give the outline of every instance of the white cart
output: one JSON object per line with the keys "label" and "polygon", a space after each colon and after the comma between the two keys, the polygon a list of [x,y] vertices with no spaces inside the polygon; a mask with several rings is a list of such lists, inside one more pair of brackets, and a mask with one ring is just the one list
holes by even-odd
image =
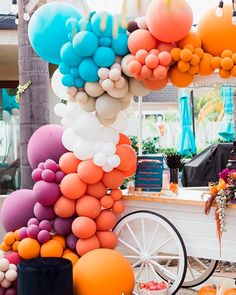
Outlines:
{"label": "white cart", "polygon": [[125,213],[114,228],[119,240],[118,249],[130,262],[135,271],[137,282],[141,281],[158,280],[163,279],[170,282],[169,294],[175,294],[181,286],[186,287],[192,287],[201,284],[211,276],[217,265],[218,260],[236,262],[236,204],[232,204],[228,205],[227,214],[227,232],[223,234],[221,256],[217,235],[213,208],[209,216],[204,215],[204,208],[206,197],[202,196],[204,191],[181,189],[178,196],[152,196],[151,194],[131,195],[126,195],[124,198],[126,205],[126,209]]}

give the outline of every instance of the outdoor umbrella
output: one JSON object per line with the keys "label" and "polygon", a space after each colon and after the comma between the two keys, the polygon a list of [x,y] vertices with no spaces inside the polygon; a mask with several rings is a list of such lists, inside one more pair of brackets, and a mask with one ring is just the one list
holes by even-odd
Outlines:
{"label": "outdoor umbrella", "polygon": [[189,100],[189,96],[183,91],[181,91],[179,101],[179,109],[181,125],[181,131],[179,143],[179,148],[178,150],[181,155],[185,155],[188,156],[196,153],[196,146],[195,139],[193,133],[192,123],[190,107]]}
{"label": "outdoor umbrella", "polygon": [[222,137],[228,142],[230,141],[234,141],[235,137],[234,124],[234,93],[232,85],[226,85],[222,86],[221,94],[224,106],[224,115],[218,134]]}

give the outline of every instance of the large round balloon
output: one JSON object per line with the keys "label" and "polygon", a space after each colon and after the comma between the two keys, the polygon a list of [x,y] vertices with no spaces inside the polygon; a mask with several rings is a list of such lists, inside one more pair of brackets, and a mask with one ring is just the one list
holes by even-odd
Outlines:
{"label": "large round balloon", "polygon": [[191,29],[193,21],[193,13],[191,8],[189,4],[184,0],[174,0],[170,1],[162,0],[153,0],[148,7],[146,15],[147,24],[150,31],[158,40],[165,42],[174,42],[179,40],[185,37]]}
{"label": "large round balloon", "polygon": [[232,24],[232,6],[229,4],[224,4],[222,17],[217,17],[215,14],[215,7],[213,7],[206,12],[201,19],[198,26],[198,32],[200,37],[202,41],[202,46],[204,51],[216,56],[221,54],[224,49],[229,49],[236,53],[236,41],[235,43],[236,35],[236,26]]}
{"label": "large round balloon", "polygon": [[98,249],[91,251],[80,258],[76,265],[75,265],[73,274],[74,280],[74,287],[75,295],[81,294],[92,295],[109,295],[132,294],[135,282],[134,275],[133,271],[129,263],[121,254],[116,251],[107,249]]}
{"label": "large round balloon", "polygon": [[105,12],[96,12],[92,17],[91,22],[92,30],[97,36],[102,37],[110,37],[112,36],[112,32],[113,26],[112,27],[113,22],[113,18],[112,17],[109,13]]}
{"label": "large round balloon", "polygon": [[43,126],[36,130],[29,140],[27,152],[28,158],[30,164],[33,169],[37,168],[38,164],[47,160],[47,159],[51,159],[58,162],[60,158],[63,154],[67,152],[67,151],[62,144],[62,135],[64,130],[62,126],[50,124]]}
{"label": "large round balloon", "polygon": [[29,219],[35,216],[33,210],[36,202],[34,194],[32,190],[23,189],[14,192],[9,195],[4,201],[1,208],[1,222],[3,226],[6,231],[14,231],[22,227],[26,226]]}
{"label": "large round balloon", "polygon": [[61,48],[68,40],[68,33],[66,27],[66,22],[68,19],[73,17],[79,19],[81,18],[81,13],[73,6],[69,4],[56,2],[52,2],[42,6],[38,9],[36,11],[31,18],[29,24],[28,33],[30,42],[33,48],[37,54],[45,60],[51,63],[58,64],[61,62],[60,53]]}

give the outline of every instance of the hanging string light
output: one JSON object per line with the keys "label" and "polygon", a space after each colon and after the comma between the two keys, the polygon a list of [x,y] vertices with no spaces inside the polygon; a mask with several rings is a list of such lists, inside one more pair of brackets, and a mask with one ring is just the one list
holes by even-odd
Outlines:
{"label": "hanging string light", "polygon": [[233,10],[232,17],[232,24],[235,25],[236,25],[236,13],[235,4],[235,0],[232,0],[232,6]]}
{"label": "hanging string light", "polygon": [[218,17],[222,17],[223,15],[223,10],[224,2],[222,1],[220,1],[217,8],[215,12],[215,15]]}

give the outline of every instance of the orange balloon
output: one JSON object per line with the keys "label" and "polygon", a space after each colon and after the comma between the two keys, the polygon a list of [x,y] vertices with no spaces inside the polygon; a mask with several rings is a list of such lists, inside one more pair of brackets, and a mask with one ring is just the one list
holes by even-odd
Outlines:
{"label": "orange balloon", "polygon": [[137,165],[134,165],[132,168],[126,171],[123,171],[123,173],[126,178],[129,177],[133,176],[136,172],[137,168]]}
{"label": "orange balloon", "polygon": [[79,260],[74,268],[73,273],[74,291],[74,295],[86,294],[87,295],[119,295],[123,294],[127,295],[131,295],[133,291],[135,285],[135,281],[134,272],[131,266],[127,260],[118,252],[114,250],[106,249],[98,249],[88,253],[81,258]]}
{"label": "orange balloon", "polygon": [[11,250],[11,246],[4,242],[3,241],[0,245],[0,250],[5,251],[3,252],[7,252]]}
{"label": "orange balloon", "polygon": [[120,170],[114,169],[110,172],[109,172],[104,173],[104,175],[102,181],[106,187],[107,187],[111,189],[119,187],[123,184],[124,180],[124,176],[123,174]]}
{"label": "orange balloon", "polygon": [[26,238],[21,241],[20,242],[18,246],[18,252],[21,258],[26,259],[33,259],[38,257],[40,253],[40,245],[38,241],[34,239],[28,238]]}
{"label": "orange balloon", "polygon": [[214,71],[214,70],[211,65],[211,61],[213,57],[213,56],[207,53],[204,53],[203,57],[200,62],[199,67],[199,74],[202,75],[209,75],[213,73]]}
{"label": "orange balloon", "polygon": [[117,201],[115,201],[113,207],[112,206],[112,210],[115,214],[119,214],[123,213],[125,209],[125,205],[123,201],[121,200]]}
{"label": "orange balloon", "polygon": [[191,60],[193,55],[191,51],[192,50],[185,48],[187,49],[183,49],[180,54],[180,57],[182,61],[187,62]]}
{"label": "orange balloon", "polygon": [[192,75],[188,73],[184,73],[180,72],[176,66],[173,66],[170,70],[170,79],[172,83],[173,84],[178,87],[181,88],[183,88],[191,84],[194,79],[194,75]]}
{"label": "orange balloon", "polygon": [[223,70],[231,70],[234,64],[232,58],[228,57],[223,57],[221,60],[221,66]]}
{"label": "orange balloon", "polygon": [[236,77],[236,67],[235,64],[231,70],[231,72],[230,72],[233,77]]}
{"label": "orange balloon", "polygon": [[130,145],[131,147],[132,143],[130,139],[127,135],[123,133],[119,133],[119,141],[117,145],[124,144]]}
{"label": "orange balloon", "polygon": [[232,58],[233,54],[233,52],[231,50],[227,49],[223,51],[221,55],[222,58],[227,57],[228,57]]}
{"label": "orange balloon", "polygon": [[75,219],[72,224],[72,231],[75,236],[81,239],[86,239],[92,237],[95,233],[97,228],[96,227],[96,223],[90,218],[84,216],[80,216]]}
{"label": "orange balloon", "polygon": [[170,53],[173,60],[175,61],[179,61],[180,59],[180,55],[182,51],[180,48],[174,48],[170,51],[172,52]]}
{"label": "orange balloon", "polygon": [[9,232],[4,236],[3,240],[6,244],[11,245],[15,242],[14,232]]}
{"label": "orange balloon", "polygon": [[79,257],[74,253],[68,253],[62,256],[62,257],[71,261],[73,267],[75,266],[79,259]]}
{"label": "orange balloon", "polygon": [[128,170],[134,166],[136,164],[137,160],[136,152],[135,151],[131,146],[127,145],[118,145],[116,148],[116,153],[120,158],[120,165],[116,168],[123,171],[124,171]]}
{"label": "orange balloon", "polygon": [[216,56],[220,56],[222,52],[226,49],[230,49],[232,52],[236,52],[236,41],[235,43],[236,35],[236,26],[232,24],[232,5],[225,3],[223,9],[223,14],[220,18],[215,15],[215,7],[210,8],[202,17],[198,25],[198,32],[200,37],[202,41],[202,46],[204,51]]}
{"label": "orange balloon", "polygon": [[98,238],[100,243],[100,247],[103,248],[111,249],[115,249],[118,243],[118,239],[116,234],[114,232],[108,231],[97,231],[96,235]]}
{"label": "orange balloon", "polygon": [[189,74],[194,75],[198,73],[199,69],[199,65],[194,65],[196,66],[191,66],[188,71]]}
{"label": "orange balloon", "polygon": [[148,55],[149,55],[147,51],[143,49],[141,49],[137,51],[135,57],[136,55],[136,58],[140,63],[144,65],[145,64],[145,60]]}
{"label": "orange balloon", "polygon": [[63,256],[70,253],[74,253],[72,250],[67,248],[67,249],[64,250],[63,255]]}
{"label": "orange balloon", "polygon": [[235,52],[232,56],[232,61],[233,59],[234,64],[236,64],[236,54]]}
{"label": "orange balloon", "polygon": [[53,235],[51,239],[52,240],[54,240],[60,243],[64,251],[66,248],[66,242],[64,237],[59,235]]}
{"label": "orange balloon", "polygon": [[111,189],[110,195],[113,199],[115,201],[121,200],[123,195],[122,196],[122,191],[119,189],[113,189],[112,191]]}
{"label": "orange balloon", "polygon": [[[79,256],[82,256],[88,252],[96,249],[100,248],[100,244],[99,240],[96,235],[95,235],[90,238],[86,239],[79,239],[76,244],[76,250]],[[94,294],[96,294],[95,292]]]}
{"label": "orange balloon", "polygon": [[193,54],[194,52],[194,47],[190,44],[188,44],[184,46],[184,49],[189,49]]}
{"label": "orange balloon", "polygon": [[63,179],[60,185],[60,188],[62,193],[66,198],[73,199],[77,199],[84,195],[85,191],[86,193],[87,186],[79,177],[77,173],[72,173],[67,175],[63,178]]}
{"label": "orange balloon", "polygon": [[99,200],[93,196],[85,195],[77,201],[76,206],[76,211],[79,216],[83,216],[91,218],[95,218],[100,214],[101,210],[101,206]]}
{"label": "orange balloon", "polygon": [[57,216],[61,217],[62,218],[67,218],[72,217],[75,213],[75,200],[73,200],[66,198],[63,196],[61,196],[56,202],[54,205],[54,210]]}
{"label": "orange balloon", "polygon": [[112,208],[112,207],[114,203],[114,202],[113,198],[108,195],[107,195],[103,197],[102,196],[101,203],[102,207],[106,209],[108,209]]}
{"label": "orange balloon", "polygon": [[203,57],[204,53],[203,49],[201,48],[195,48],[194,51],[194,53],[198,55],[200,59]]}
{"label": "orange balloon", "polygon": [[97,198],[99,199],[105,195],[106,195],[107,191],[107,187],[104,185],[102,181],[99,182],[95,184],[89,184],[87,188],[87,194]]}
{"label": "orange balloon", "polygon": [[144,86],[148,89],[153,90],[159,90],[165,87],[167,84],[169,80],[169,75],[167,75],[164,79],[152,81],[152,80],[145,79],[143,82]]}
{"label": "orange balloon", "polygon": [[157,68],[155,67],[159,64],[159,60],[158,57],[154,54],[151,54],[147,55],[147,56],[145,60],[145,63],[148,68],[152,69]]}
{"label": "orange balloon", "polygon": [[137,30],[136,30],[129,35],[128,42],[128,47],[131,53],[135,55],[136,54],[138,50],[143,49],[149,52],[151,50],[156,48],[157,46],[157,41],[153,35],[147,30],[141,29]]}
{"label": "orange balloon", "polygon": [[111,230],[115,225],[117,221],[117,218],[115,214],[111,211],[106,209],[107,210],[102,210],[101,214],[96,218],[96,220],[97,230],[102,231]]}
{"label": "orange balloon", "polygon": [[20,230],[16,230],[14,233],[14,237],[16,241],[20,241],[21,240],[20,236],[19,232],[20,234]]}
{"label": "orange balloon", "polygon": [[161,41],[166,42],[174,42],[183,39],[189,32],[192,26],[193,20],[193,13],[191,8],[189,4],[184,0],[173,0],[168,2],[164,0],[155,0],[150,3],[147,9],[146,16],[147,25],[149,30],[155,38]]}
{"label": "orange balloon", "polygon": [[221,67],[221,58],[217,56],[212,58],[210,63],[214,70],[215,69],[220,69]]}
{"label": "orange balloon", "polygon": [[193,54],[191,60],[190,59],[190,64],[193,66],[199,65],[200,61],[200,57],[196,54]]}
{"label": "orange balloon", "polygon": [[190,68],[190,63],[182,61],[181,59],[178,63],[178,70],[183,73],[187,72]]}
{"label": "orange balloon", "polygon": [[77,172],[77,168],[81,160],[77,159],[73,153],[72,152],[68,152],[68,153],[63,154],[60,159],[59,162],[60,169],[66,174],[75,173]]}
{"label": "orange balloon", "polygon": [[186,46],[185,45],[191,44],[189,45],[191,45],[195,48],[200,48],[201,46],[201,40],[197,33],[195,32],[190,31],[183,39],[177,42],[177,46],[182,49]]}
{"label": "orange balloon", "polygon": [[129,62],[128,65],[128,70],[130,74],[136,75],[140,73],[142,66],[140,62],[136,60],[133,60]]}
{"label": "orange balloon", "polygon": [[12,250],[18,252],[18,249],[20,241],[15,241],[12,246]]}
{"label": "orange balloon", "polygon": [[63,248],[60,242],[56,240],[49,240],[49,241],[45,243],[41,246],[41,250],[40,253],[41,257],[62,257],[63,252]]}
{"label": "orange balloon", "polygon": [[94,164],[93,160],[91,159],[89,160],[85,160],[80,163],[77,170],[79,176],[82,181],[88,184],[93,184],[98,182],[102,179],[103,175],[103,169],[100,167]]}
{"label": "orange balloon", "polygon": [[230,77],[231,73],[231,72],[226,70],[220,69],[219,73],[220,77],[224,79],[228,79]]}

